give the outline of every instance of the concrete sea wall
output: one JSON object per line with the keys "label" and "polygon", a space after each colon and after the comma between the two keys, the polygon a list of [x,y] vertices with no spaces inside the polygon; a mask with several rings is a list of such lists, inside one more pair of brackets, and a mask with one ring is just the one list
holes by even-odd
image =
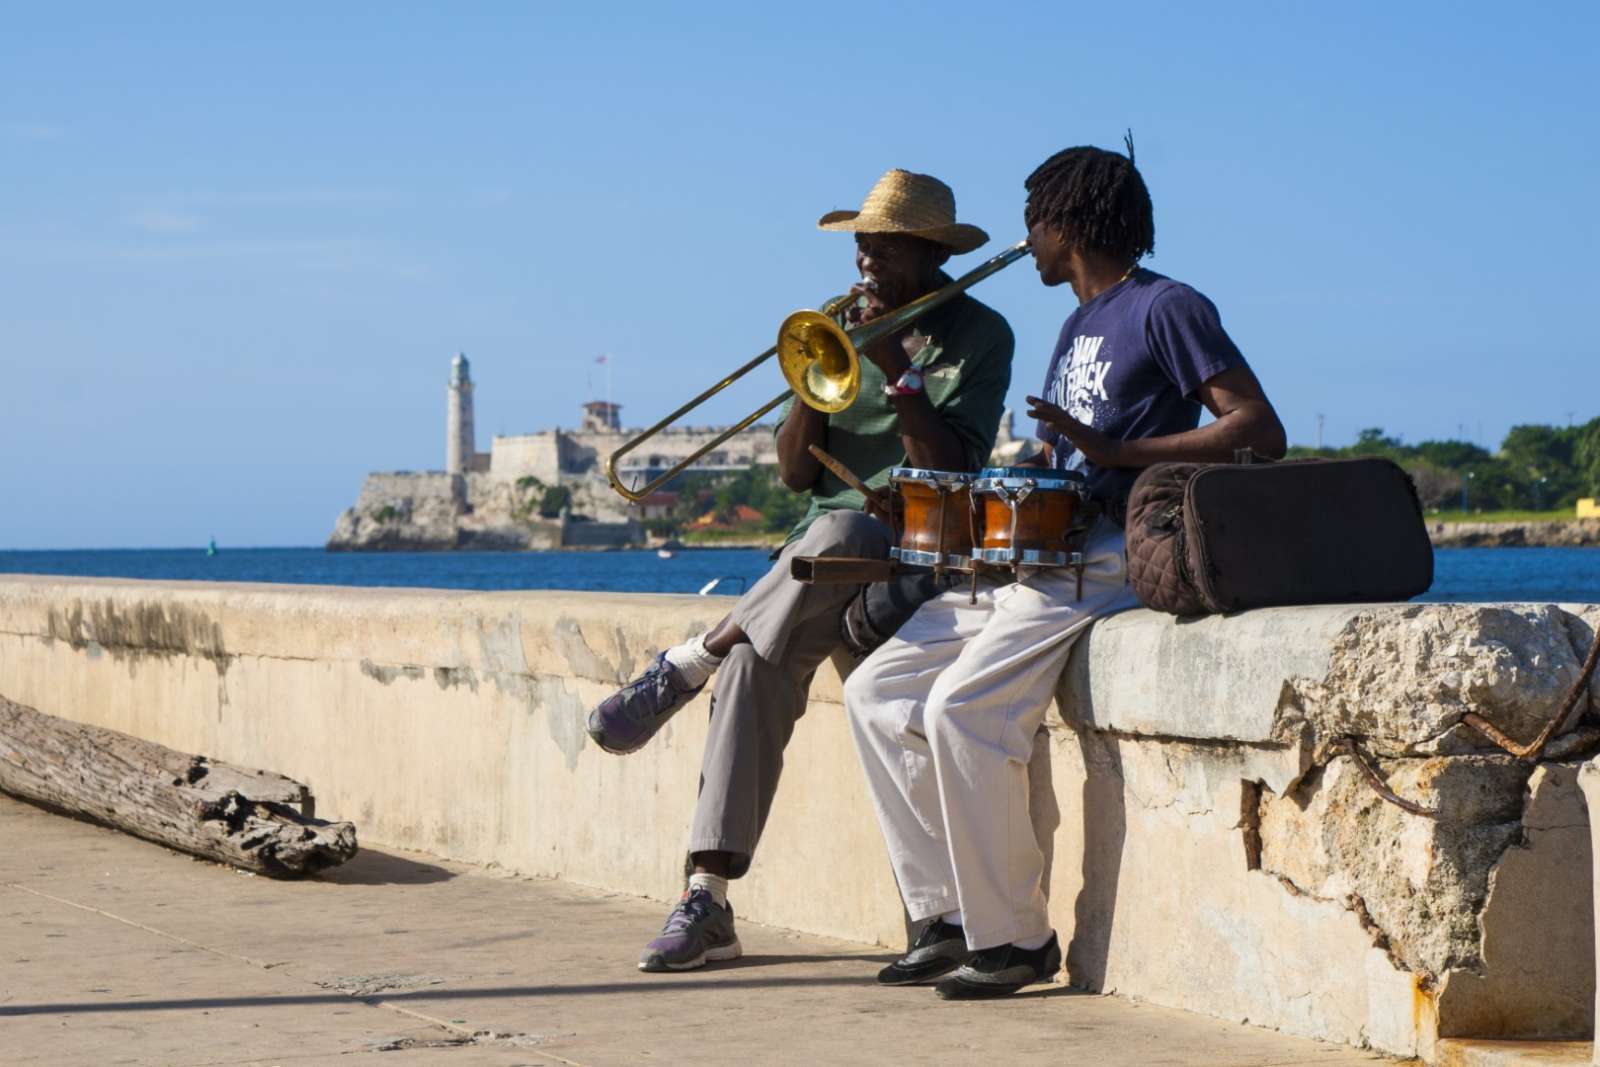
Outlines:
{"label": "concrete sea wall", "polygon": [[[1577,673],[1600,609],[1546,605],[1393,605],[1281,609],[1184,622],[1138,610],[1100,622],[1077,647],[1032,762],[1032,819],[1049,852],[1051,906],[1074,983],[1297,1033],[1431,1058],[1438,1037],[1588,1037],[1595,987],[1589,821],[1576,763],[1600,744],[1592,686],[1584,716],[1536,766],[1506,755],[1461,721],[1472,711],[1521,741],[1535,735]],[[586,709],[663,647],[714,623],[731,603],[723,598],[547,593],[477,593],[85,580],[0,576],[0,694],[42,710],[292,776],[313,786],[321,815],[356,820],[364,842],[395,845],[666,900],[676,895],[706,722],[705,697],[681,713],[649,748],[623,759],[600,753],[582,732]],[[825,666],[786,757],[787,773],[761,854],[733,895],[742,916],[816,932],[901,944],[902,913],[842,714],[838,673]],[[1381,797],[1372,780],[1437,816],[1417,815]]]}

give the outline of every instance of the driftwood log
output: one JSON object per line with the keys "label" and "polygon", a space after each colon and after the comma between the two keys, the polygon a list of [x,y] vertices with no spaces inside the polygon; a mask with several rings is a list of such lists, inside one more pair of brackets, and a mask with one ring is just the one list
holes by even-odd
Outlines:
{"label": "driftwood log", "polygon": [[112,730],[62,719],[0,697],[0,791],[104,824],[169,847],[275,877],[295,877],[345,862],[357,853],[356,828],[349,822],[330,823],[313,818],[313,798],[305,785],[271,772],[249,769],[192,755]]}

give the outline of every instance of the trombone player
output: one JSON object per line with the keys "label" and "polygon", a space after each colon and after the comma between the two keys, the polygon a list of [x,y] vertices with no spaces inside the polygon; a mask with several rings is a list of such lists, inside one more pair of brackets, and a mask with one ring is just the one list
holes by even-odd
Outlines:
{"label": "trombone player", "polygon": [[[661,653],[645,672],[591,710],[586,729],[602,749],[619,755],[637,750],[709,683],[713,686],[712,710],[688,852],[688,885],[660,934],[645,947],[638,966],[647,971],[687,970],[741,954],[727,884],[747,873],[783,770],[783,750],[805,706],[814,671],[840,644],[840,614],[857,586],[800,584],[788,575],[793,556],[885,557],[893,536],[889,526],[864,510],[866,500],[810,456],[812,444],[830,453],[874,489],[885,486],[895,465],[967,472],[982,467],[992,448],[1010,379],[1014,336],[1002,316],[964,293],[862,349],[860,392],[852,406],[829,415],[790,399],[775,434],[780,478],[788,488],[809,497],[809,507],[766,573],[714,629]],[[894,168],[880,177],[859,210],[823,214],[818,229],[855,234],[855,264],[860,276],[842,315],[851,328],[951,283],[942,268],[950,256],[974,251],[989,239],[982,229],[956,221],[954,193],[937,178]]]}

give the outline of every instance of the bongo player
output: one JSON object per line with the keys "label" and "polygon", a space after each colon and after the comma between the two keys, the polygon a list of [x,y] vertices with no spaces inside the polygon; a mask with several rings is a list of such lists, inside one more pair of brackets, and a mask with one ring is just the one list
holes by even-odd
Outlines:
{"label": "bongo player", "polygon": [[[1029,815],[1028,758],[1072,645],[1091,620],[1133,604],[1126,587],[1121,514],[1139,469],[1161,461],[1230,461],[1238,448],[1277,458],[1285,451],[1284,430],[1254,375],[1223,327],[1213,303],[1188,286],[1137,266],[1154,244],[1153,207],[1129,140],[1127,156],[1086,146],[1067,149],[1049,158],[1027,178],[1024,218],[1037,271],[1045,286],[1069,285],[1078,303],[1060,331],[1040,396],[1028,398],[1042,446],[1038,464],[1082,472],[1102,514],[1087,533],[1081,598],[1071,569],[1043,569],[980,583],[973,603],[961,588],[928,601],[847,679],[844,701],[909,917],[928,921],[903,957],[880,972],[881,984],[913,984],[941,978],[936,991],[947,1000],[1002,996],[1055,975],[1063,958],[1046,910],[1042,855]],[[1217,419],[1197,429],[1202,405]]]}
{"label": "bongo player", "polygon": [[[606,751],[619,754],[639,749],[708,683],[713,685],[710,724],[688,850],[688,886],[659,935],[645,947],[638,965],[645,971],[685,970],[741,954],[727,884],[748,871],[779,783],[785,746],[806,705],[813,672],[840,644],[840,612],[859,586],[799,584],[789,576],[792,556],[886,557],[893,533],[885,523],[863,511],[864,497],[820,465],[807,448],[818,445],[875,489],[886,485],[891,466],[968,471],[983,465],[993,446],[1010,377],[1013,335],[1002,316],[964,293],[863,350],[859,397],[844,411],[828,415],[791,400],[775,433],[780,477],[789,489],[809,496],[809,507],[768,571],[714,629],[661,653],[643,673],[592,710],[588,733]],[[846,327],[864,322],[951,282],[941,268],[951,255],[968,253],[988,241],[982,229],[956,221],[953,192],[936,178],[895,169],[881,176],[859,211],[833,211],[820,218],[819,229],[855,234],[856,301],[845,313]]]}

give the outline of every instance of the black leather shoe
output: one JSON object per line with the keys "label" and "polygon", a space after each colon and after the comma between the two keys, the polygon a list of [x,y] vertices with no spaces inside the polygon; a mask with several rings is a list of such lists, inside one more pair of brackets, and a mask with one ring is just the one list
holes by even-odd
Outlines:
{"label": "black leather shoe", "polygon": [[1008,944],[979,951],[951,977],[935,986],[939,997],[949,1000],[984,999],[1008,996],[1028,985],[1046,981],[1060,971],[1061,954],[1056,935],[1052,932],[1050,940],[1039,949],[1027,950]]}
{"label": "black leather shoe", "polygon": [[927,925],[910,945],[905,955],[879,972],[877,980],[880,984],[893,986],[914,984],[928,981],[946,974],[958,967],[972,956],[972,952],[967,948],[962,927],[936,919]]}

